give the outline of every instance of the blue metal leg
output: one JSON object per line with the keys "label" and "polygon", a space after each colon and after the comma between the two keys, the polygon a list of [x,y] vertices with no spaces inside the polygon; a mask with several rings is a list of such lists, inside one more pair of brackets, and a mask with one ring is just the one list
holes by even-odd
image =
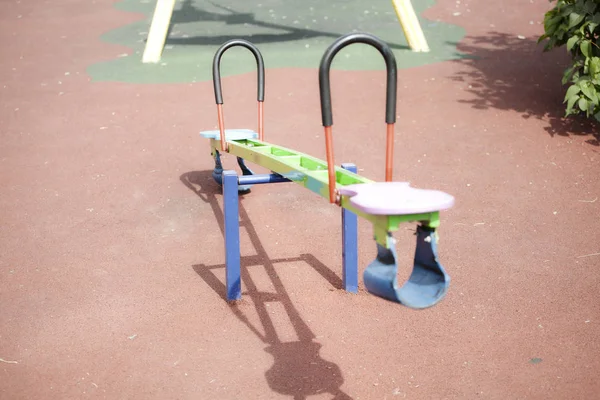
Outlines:
{"label": "blue metal leg", "polygon": [[[223,172],[223,167],[221,159],[221,155],[219,151],[215,150],[213,155],[215,166],[212,173],[213,178],[216,183],[222,186],[223,184],[223,180],[222,176]],[[239,157],[237,157],[238,164],[240,167],[244,176],[253,176],[254,174],[246,165],[243,159]],[[250,191],[251,185],[246,185],[238,184],[238,192],[242,194],[246,194]]]}
{"label": "blue metal leg", "polygon": [[[242,175],[245,176],[250,176],[254,175],[253,171],[252,171],[247,167],[243,158],[239,157],[237,157],[237,161],[239,166],[242,171]],[[251,189],[251,185],[241,185],[241,183],[238,187],[239,192],[243,194],[249,193]]]}
{"label": "blue metal leg", "polygon": [[[358,219],[356,215],[350,211],[342,208],[342,237],[343,247],[342,251],[343,261],[343,283],[345,291],[356,293],[358,290]],[[341,168],[356,173],[357,169],[356,165],[349,163],[344,163]]]}
{"label": "blue metal leg", "polygon": [[278,174],[260,174],[258,175],[242,176],[238,178],[239,185],[247,185],[262,184],[273,183],[290,182],[292,181]]}
{"label": "blue metal leg", "polygon": [[226,277],[227,300],[239,300],[241,297],[241,278],[240,255],[239,213],[238,194],[238,177],[235,171],[224,171],[222,175],[223,179],[225,239]]}

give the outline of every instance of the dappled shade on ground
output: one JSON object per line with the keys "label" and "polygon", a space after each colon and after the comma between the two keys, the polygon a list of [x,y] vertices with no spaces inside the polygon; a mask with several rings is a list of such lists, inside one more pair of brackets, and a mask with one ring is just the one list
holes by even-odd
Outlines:
{"label": "dappled shade on ground", "polygon": [[456,81],[468,84],[467,92],[473,95],[468,99],[458,100],[478,110],[497,109],[519,112],[522,118],[536,118],[546,121],[548,125],[545,129],[550,135],[566,136],[571,135],[590,135],[589,144],[599,145],[599,124],[592,120],[579,117],[564,118],[565,108],[563,102],[566,87],[561,84],[562,74],[569,64],[568,54],[560,49],[550,52],[543,52],[543,45],[533,38],[521,38],[513,34],[492,31],[485,35],[477,36],[467,36],[458,46],[458,50],[475,57],[455,61],[468,67],[456,73],[453,77]]}

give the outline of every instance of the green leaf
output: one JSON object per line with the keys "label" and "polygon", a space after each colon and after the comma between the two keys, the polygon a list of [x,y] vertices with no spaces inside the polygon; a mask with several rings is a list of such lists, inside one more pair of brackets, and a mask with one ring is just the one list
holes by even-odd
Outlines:
{"label": "green leaf", "polygon": [[571,78],[574,72],[577,67],[577,65],[573,65],[570,67],[564,72],[562,80],[562,84],[564,85],[571,80]]}
{"label": "green leaf", "polygon": [[563,17],[570,17],[570,15],[574,13],[574,6],[569,4],[565,5],[560,11],[560,15]]}
{"label": "green leaf", "polygon": [[600,24],[593,22],[589,22],[588,27],[587,25],[589,33],[593,33],[598,26]]}
{"label": "green leaf", "polygon": [[566,93],[564,101],[567,101],[567,98],[570,102],[573,97],[578,97],[580,96],[576,96],[580,93],[581,89],[579,86],[580,85],[571,85],[568,89]]}
{"label": "green leaf", "polygon": [[584,67],[583,72],[584,76],[589,76],[589,64],[590,58],[585,58],[584,61]]}
{"label": "green leaf", "polygon": [[593,57],[589,59],[589,75],[593,78],[595,78],[600,72],[600,57]]}
{"label": "green leaf", "polygon": [[594,115],[594,116],[597,121],[600,122],[600,112],[599,112]]}
{"label": "green leaf", "polygon": [[582,53],[585,57],[590,57],[592,44],[591,43],[589,40],[585,40],[580,43],[580,49]]}
{"label": "green leaf", "polygon": [[584,74],[584,75],[578,78],[577,83],[579,85],[581,85],[582,82],[588,82],[592,79],[589,76]]}
{"label": "green leaf", "polygon": [[569,98],[567,103],[566,110],[567,114],[570,114],[572,110],[574,105],[580,97],[577,95],[575,95]]}
{"label": "green leaf", "polygon": [[589,98],[591,98],[591,91],[589,87],[589,81],[582,81],[577,85],[581,88],[581,92],[586,96]]}
{"label": "green leaf", "polygon": [[590,100],[595,104],[598,104],[598,96],[595,90],[595,87],[588,81],[583,81],[578,84],[581,88],[581,92]]}
{"label": "green leaf", "polygon": [[567,51],[571,51],[572,49],[575,45],[580,39],[579,36],[572,36],[567,42]]}
{"label": "green leaf", "polygon": [[561,45],[565,44],[568,39],[572,36],[572,32],[568,27],[566,23],[562,23],[558,28],[555,34],[555,35],[558,39],[559,40]]}
{"label": "green leaf", "polygon": [[573,12],[569,14],[569,23],[568,28],[570,29],[579,24],[584,20],[585,16],[586,15],[575,13],[577,12]]}
{"label": "green leaf", "polygon": [[548,18],[544,20],[544,27],[545,31],[549,34],[552,35],[562,20],[563,18],[559,16],[553,16],[555,17]]}
{"label": "green leaf", "polygon": [[587,111],[588,109],[588,102],[586,98],[581,97],[578,102],[579,109],[582,111]]}
{"label": "green leaf", "polygon": [[584,9],[588,14],[593,14],[595,11],[597,6],[597,2],[593,0],[588,0],[585,2]]}

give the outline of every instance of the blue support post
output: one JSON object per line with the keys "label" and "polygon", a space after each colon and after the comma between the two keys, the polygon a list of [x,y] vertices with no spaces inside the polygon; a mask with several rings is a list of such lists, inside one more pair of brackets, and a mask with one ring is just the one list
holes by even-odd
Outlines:
{"label": "blue support post", "polygon": [[[342,207],[342,246],[343,268],[342,277],[344,289],[349,292],[356,293],[358,290],[358,220],[357,215]],[[342,168],[354,173],[356,173],[357,169],[356,165],[349,163],[343,163]]]}
{"label": "blue support post", "polygon": [[278,174],[262,174],[258,175],[254,175],[240,176],[238,179],[238,183],[241,185],[253,185],[260,184],[275,183],[290,182],[292,181]]}
{"label": "blue support post", "polygon": [[226,280],[227,300],[239,300],[241,297],[241,269],[239,221],[238,177],[235,171],[223,171],[222,177],[223,181],[224,215],[225,247],[226,269]]}

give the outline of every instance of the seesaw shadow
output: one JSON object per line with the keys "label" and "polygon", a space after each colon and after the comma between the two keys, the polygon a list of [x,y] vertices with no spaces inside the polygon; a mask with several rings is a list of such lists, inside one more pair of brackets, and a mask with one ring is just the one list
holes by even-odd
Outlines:
{"label": "seesaw shadow", "polygon": [[[245,288],[244,299],[248,299],[253,303],[264,332],[257,328],[244,313],[244,302],[229,302],[230,308],[236,317],[242,322],[266,345],[265,351],[273,356],[274,364],[265,374],[267,382],[271,389],[278,393],[291,396],[297,400],[305,399],[309,396],[326,393],[331,394],[333,399],[346,400],[352,398],[340,389],[344,381],[341,369],[335,364],[320,357],[321,344],[314,341],[315,335],[303,319],[291,300],[282,281],[276,272],[275,263],[303,262],[309,265],[335,287],[342,287],[342,281],[336,274],[311,254],[303,254],[297,257],[277,259],[270,259],[243,205],[241,195],[239,208],[240,216],[240,229],[245,229],[256,252],[255,256],[241,256],[242,281]],[[183,174],[180,178],[183,184],[199,196],[202,200],[210,205],[217,220],[222,233],[224,232],[223,213],[220,206],[221,188],[212,180],[211,171],[195,171]],[[289,342],[281,341],[267,305],[276,302],[283,306],[298,340]],[[213,271],[225,269],[224,264],[210,266],[202,264],[192,266],[194,270],[225,302],[226,286]],[[270,280],[275,292],[261,292],[250,275],[249,267],[263,266]]]}

